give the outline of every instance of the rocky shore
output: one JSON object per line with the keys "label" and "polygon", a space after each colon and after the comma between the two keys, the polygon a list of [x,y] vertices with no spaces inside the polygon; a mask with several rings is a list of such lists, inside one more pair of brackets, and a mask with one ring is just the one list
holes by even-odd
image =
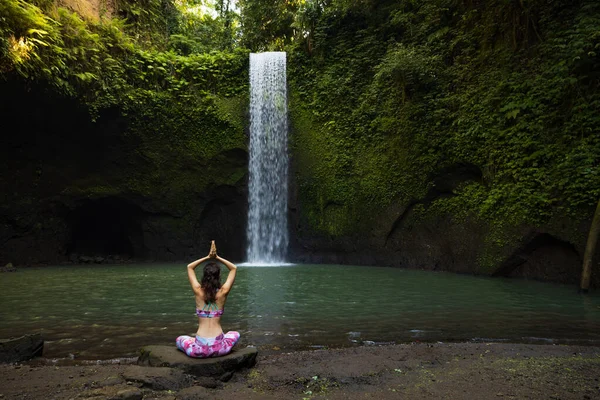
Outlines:
{"label": "rocky shore", "polygon": [[24,363],[0,365],[0,399],[118,399],[122,400],[145,399],[393,399],[397,398],[422,399],[600,399],[600,347],[495,343],[413,343],[398,345],[316,350],[286,353],[275,350],[258,356],[257,363],[253,368],[241,370],[224,380],[190,375],[177,368],[135,365],[136,359],[97,362],[91,361],[81,362],[77,365],[59,365],[51,360],[40,358]]}

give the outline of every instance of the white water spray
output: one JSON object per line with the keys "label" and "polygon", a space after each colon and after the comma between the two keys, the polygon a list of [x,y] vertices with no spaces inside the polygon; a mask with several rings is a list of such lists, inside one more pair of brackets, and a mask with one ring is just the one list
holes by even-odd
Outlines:
{"label": "white water spray", "polygon": [[247,264],[280,264],[285,262],[289,238],[288,234],[287,211],[288,192],[287,115],[286,52],[250,53],[250,134],[249,157],[249,204],[247,234]]}

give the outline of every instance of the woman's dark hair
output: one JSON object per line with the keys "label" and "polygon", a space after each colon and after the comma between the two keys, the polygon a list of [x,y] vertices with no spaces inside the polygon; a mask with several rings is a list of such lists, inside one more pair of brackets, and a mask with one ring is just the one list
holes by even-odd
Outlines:
{"label": "woman's dark hair", "polygon": [[221,288],[220,275],[221,270],[220,266],[213,262],[205,264],[203,271],[203,275],[201,281],[201,287],[204,292],[204,299],[205,303],[212,302],[216,302],[216,295],[217,291]]}

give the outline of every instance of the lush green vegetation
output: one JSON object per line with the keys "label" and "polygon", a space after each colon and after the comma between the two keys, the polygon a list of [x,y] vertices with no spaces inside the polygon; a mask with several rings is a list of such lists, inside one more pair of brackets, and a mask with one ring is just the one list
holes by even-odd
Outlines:
{"label": "lush green vegetation", "polygon": [[[184,199],[190,199],[208,185],[228,183],[241,177],[239,173],[228,169],[198,175],[189,165],[210,160],[227,150],[246,147],[243,121],[246,103],[248,51],[241,49],[223,51],[232,44],[221,40],[221,47],[206,52],[208,43],[217,37],[223,39],[223,24],[215,22],[218,18],[202,14],[184,14],[175,7],[173,2],[150,0],[139,2],[119,1],[110,18],[87,19],[68,9],[55,7],[52,1],[27,2],[18,0],[0,2],[0,74],[5,81],[21,81],[23,88],[32,87],[43,88],[50,95],[76,99],[88,112],[91,120],[101,119],[105,113],[123,120],[126,128],[122,134],[137,143],[135,153],[145,160],[145,166],[138,171],[122,170],[122,176],[103,182],[102,176],[92,176],[74,183],[67,193],[111,194],[132,190],[143,195],[163,197],[166,191],[177,210],[185,208]],[[180,38],[184,37],[197,39],[192,50]],[[209,33],[200,30],[204,23],[212,26]]]}
{"label": "lush green vegetation", "polygon": [[[161,2],[154,0],[132,6],[138,2],[119,2],[124,7],[118,11],[125,15],[127,19],[107,18],[97,22],[85,21],[75,13],[64,8],[42,10],[31,2],[15,1],[4,1],[0,6],[1,60],[0,66],[4,79],[19,76],[25,80],[47,83],[65,95],[79,97],[94,112],[115,106],[122,107],[126,112],[144,101],[160,101],[160,96],[169,96],[170,100],[188,102],[192,99],[205,110],[215,103],[216,97],[231,97],[245,93],[246,87],[247,52],[240,50],[225,53],[220,51],[183,54],[177,50],[181,44],[177,39],[178,33],[172,41],[158,33],[161,29],[158,22],[170,15],[158,15]],[[189,21],[181,21],[187,25],[192,25]]]}
{"label": "lush green vegetation", "polygon": [[[490,247],[500,247],[510,240],[511,228],[525,224],[542,227],[558,219],[589,220],[600,192],[600,4],[591,0],[496,0],[484,3],[470,0],[358,0],[238,0],[236,9],[231,1],[212,2],[213,12],[197,12],[203,1],[118,0],[117,9],[93,22],[48,1],[5,0],[0,5],[0,76],[4,79],[21,79],[24,85],[46,85],[59,94],[79,99],[96,119],[107,109],[117,109],[128,121],[128,134],[160,139],[145,150],[159,167],[169,164],[162,148],[172,155],[181,149],[208,159],[225,150],[245,147],[243,115],[247,99],[247,50],[287,50],[291,95],[292,143],[304,221],[317,232],[343,236],[372,222],[372,210],[383,210],[392,204],[409,204],[428,196],[438,175],[463,167],[479,172],[469,179],[458,180],[451,195],[433,199],[412,209],[417,219],[449,214],[458,221],[472,217],[491,224]],[[147,193],[150,182],[137,183]]]}
{"label": "lush green vegetation", "polygon": [[454,191],[455,196],[438,199],[427,212],[449,212],[459,219],[468,214],[493,222],[496,237],[508,226],[523,224],[542,225],[557,217],[588,219],[600,194],[600,48],[600,6],[595,1],[497,1],[490,3],[448,0],[412,1],[364,1],[356,2],[314,2],[309,27],[292,46],[290,66],[293,91],[294,144],[302,162],[299,177],[305,202],[310,208],[309,218],[313,225],[334,234],[347,233],[362,220],[369,221],[375,208],[422,198],[432,186],[435,175],[456,165],[468,165],[480,169],[483,178],[462,183]]}

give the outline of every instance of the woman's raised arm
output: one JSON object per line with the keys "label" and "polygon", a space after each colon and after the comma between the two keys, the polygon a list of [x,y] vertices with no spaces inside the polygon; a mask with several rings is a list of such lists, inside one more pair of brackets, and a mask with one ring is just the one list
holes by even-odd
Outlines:
{"label": "woman's raised arm", "polygon": [[229,273],[226,282],[222,285],[221,290],[223,294],[227,295],[231,289],[234,283],[236,275],[237,266],[229,261],[221,257],[216,256],[216,260],[222,263],[229,269]]}
{"label": "woman's raised arm", "polygon": [[210,259],[214,258],[209,255],[195,261],[189,264],[188,264],[187,268],[188,276],[189,281],[195,293],[200,291],[201,290],[201,286],[197,279],[195,272],[195,268],[202,263]]}

